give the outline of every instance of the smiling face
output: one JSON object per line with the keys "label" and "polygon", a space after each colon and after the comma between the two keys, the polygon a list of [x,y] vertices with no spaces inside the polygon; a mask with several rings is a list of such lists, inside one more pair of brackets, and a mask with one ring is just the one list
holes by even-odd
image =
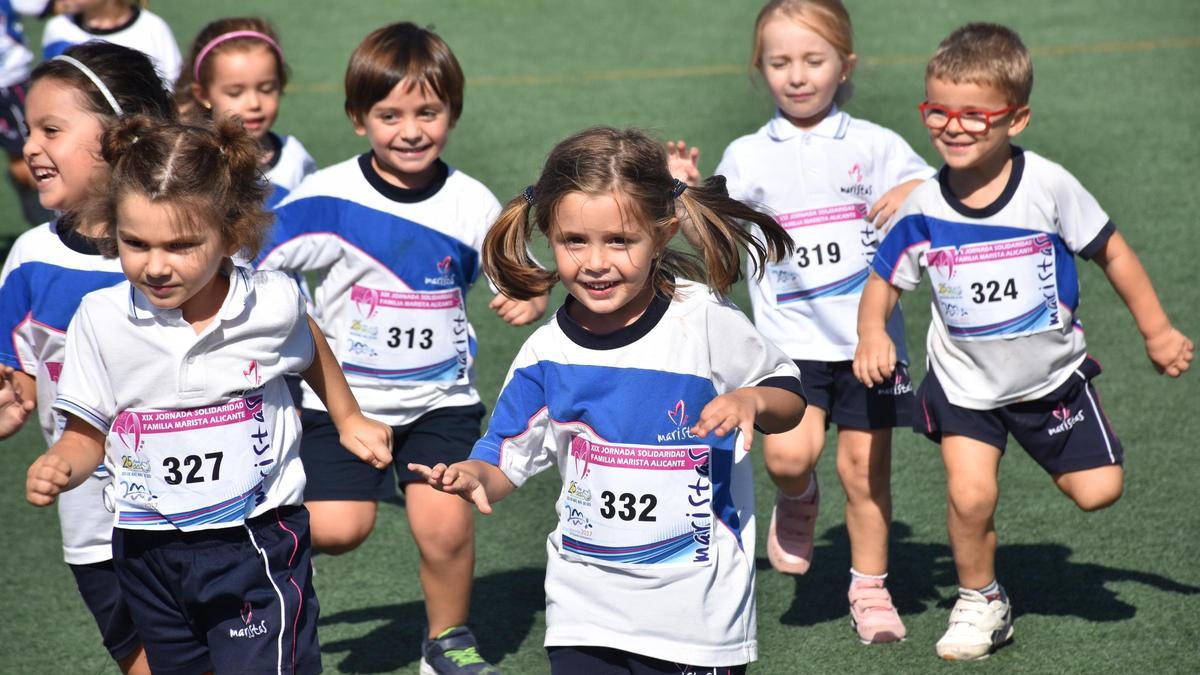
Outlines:
{"label": "smiling face", "polygon": [[[957,119],[953,119],[941,130],[930,129],[930,138],[934,147],[950,168],[956,171],[998,173],[997,167],[1002,167],[1011,157],[1010,140],[1024,129],[1029,119],[1029,108],[1023,106],[1008,114],[992,119],[990,128],[982,133],[967,133]],[[1009,107],[1010,103],[1002,92],[996,87],[968,82],[955,83],[931,77],[926,82],[926,102],[956,112],[966,109],[996,111]]]}
{"label": "smiling face", "polygon": [[267,44],[257,43],[247,49],[228,48],[212,56],[212,76],[206,88],[193,83],[193,93],[201,103],[212,108],[215,119],[238,117],[248,132],[258,141],[266,136],[276,120],[282,91],[276,54]]}
{"label": "smiling face", "polygon": [[177,210],[170,203],[155,203],[139,193],[126,193],[118,201],[116,234],[118,253],[123,272],[133,285],[142,292],[151,304],[160,309],[181,309],[184,319],[194,324],[210,320],[221,306],[228,287],[228,279],[218,272],[225,257],[233,254],[235,247],[226,246],[217,227],[203,224],[196,232],[180,228]]}
{"label": "smiling face", "polygon": [[428,87],[415,86],[403,79],[389,92],[388,96],[372,105],[362,120],[354,120],[356,134],[367,137],[373,152],[372,165],[386,181],[401,188],[419,189],[428,185],[436,174],[435,163],[447,143],[449,134],[454,125],[449,106],[435,95]]}
{"label": "smiling face", "polygon": [[25,160],[36,181],[40,204],[45,208],[60,211],[76,210],[86,198],[94,174],[103,164],[100,154],[99,139],[103,129],[100,117],[84,108],[82,99],[75,89],[61,81],[47,77],[37,81],[29,91],[26,100],[26,118],[29,132],[23,151]]}
{"label": "smiling face", "polygon": [[665,232],[663,241],[657,240],[645,225],[634,220],[632,213],[611,194],[595,196],[570,191],[560,200],[555,210],[550,240],[559,276],[568,292],[579,302],[572,306],[571,317],[590,332],[605,334],[632,324],[644,313],[654,295],[652,279],[655,259],[675,226]]}
{"label": "smiling face", "polygon": [[833,45],[804,24],[783,14],[777,14],[763,25],[761,30],[762,50],[762,73],[777,107],[792,123],[803,129],[808,129],[819,123],[831,109],[840,84],[847,78],[857,58],[852,54],[844,61]]}

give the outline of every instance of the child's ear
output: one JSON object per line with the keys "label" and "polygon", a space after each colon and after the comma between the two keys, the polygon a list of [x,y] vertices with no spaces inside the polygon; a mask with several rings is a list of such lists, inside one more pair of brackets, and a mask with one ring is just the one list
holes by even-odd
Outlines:
{"label": "child's ear", "polygon": [[199,83],[193,82],[190,86],[192,95],[200,104],[200,105],[206,109],[212,109],[212,102],[206,97],[204,96],[203,89]]}
{"label": "child's ear", "polygon": [[356,114],[350,114],[349,116],[355,132],[355,134],[361,137],[366,135],[367,131],[362,119]]}
{"label": "child's ear", "polygon": [[1014,137],[1021,133],[1028,124],[1030,119],[1031,111],[1029,106],[1026,104],[1013,113],[1013,120],[1008,129],[1007,134],[1009,138]]}
{"label": "child's ear", "polygon": [[845,83],[850,79],[857,64],[857,56],[855,53],[851,53],[844,59],[841,79],[840,82]]}

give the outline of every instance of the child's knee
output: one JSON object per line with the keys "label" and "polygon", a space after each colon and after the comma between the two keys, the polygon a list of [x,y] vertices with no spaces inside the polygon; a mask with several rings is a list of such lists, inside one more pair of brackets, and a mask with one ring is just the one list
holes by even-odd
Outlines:
{"label": "child's knee", "polygon": [[987,519],[994,515],[998,494],[995,482],[965,480],[950,480],[947,485],[948,507],[961,518],[972,520]]}
{"label": "child's knee", "polygon": [[1083,471],[1057,475],[1053,478],[1063,492],[1083,511],[1090,512],[1106,508],[1117,502],[1123,494],[1123,470],[1120,466],[1112,465]]}
{"label": "child's knee", "polygon": [[354,550],[363,544],[373,531],[377,512],[374,502],[311,502],[307,505],[310,511],[310,531],[313,548],[328,555],[340,555]]}

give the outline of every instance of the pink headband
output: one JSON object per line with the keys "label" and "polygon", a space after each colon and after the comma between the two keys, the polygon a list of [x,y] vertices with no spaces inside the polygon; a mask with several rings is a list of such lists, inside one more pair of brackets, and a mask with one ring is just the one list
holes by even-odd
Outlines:
{"label": "pink headband", "polygon": [[277,54],[281,63],[284,59],[282,51],[278,43],[271,37],[261,32],[250,30],[239,30],[225,33],[214,38],[205,45],[199,52],[194,63],[193,74],[194,81],[199,82],[200,78],[200,68],[204,59],[215,47],[224,42],[232,39],[246,37],[257,38],[269,44]]}

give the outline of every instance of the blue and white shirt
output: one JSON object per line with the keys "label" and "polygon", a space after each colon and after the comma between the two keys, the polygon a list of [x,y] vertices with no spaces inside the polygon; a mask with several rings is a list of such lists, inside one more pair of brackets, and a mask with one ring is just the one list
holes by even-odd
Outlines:
{"label": "blue and white shirt", "polygon": [[163,19],[148,10],[133,5],[131,18],[125,23],[110,29],[99,30],[84,27],[82,14],[56,16],[46,23],[43,35],[43,58],[47,60],[61,54],[72,46],[94,40],[101,40],[140,51],[150,58],[168,90],[173,89],[182,67],[182,58],[178,45],[170,28]]}
{"label": "blue and white shirt", "polygon": [[[480,251],[486,232],[500,211],[499,203],[485,185],[439,161],[440,175],[423,190],[405,190],[389,184],[373,169],[369,152],[312,174],[277,207],[275,229],[257,264],[263,268],[294,272],[323,271],[323,278],[315,290],[313,316],[329,340],[363,411],[389,425],[406,424],[434,408],[469,405],[480,401],[474,383],[475,336],[466,315],[465,294],[480,275]],[[324,409],[308,387],[303,398],[305,408]]]}
{"label": "blue and white shirt", "polygon": [[[83,297],[91,291],[111,286],[125,280],[118,260],[102,258],[94,242],[69,229],[61,232],[56,221],[26,231],[15,242],[0,273],[0,361],[36,379],[38,419],[47,447],[55,442],[65,428],[65,417],[53,409],[59,379],[63,366],[67,328]],[[60,496],[58,503],[65,561],[70,564],[90,564],[111,559],[111,534],[113,514],[104,507],[103,490],[112,481],[106,469],[101,465],[81,486]]]}
{"label": "blue and white shirt", "polygon": [[0,36],[0,87],[10,87],[25,82],[29,77],[33,60],[33,53],[26,45],[23,27],[19,14],[36,14],[40,12],[39,3],[44,8],[45,2],[23,2],[19,0],[15,3],[11,0],[0,0],[0,22],[3,26]]}
{"label": "blue and white shirt", "polygon": [[232,527],[280,506],[302,504],[305,476],[299,456],[299,420],[282,376],[300,372],[310,365],[315,350],[304,303],[293,280],[279,272],[253,272],[226,262],[221,273],[229,275],[229,291],[209,325],[198,334],[177,309],[159,309],[127,281],[86,295],[67,331],[64,365],[54,406],[107,434],[105,463],[114,475],[112,499],[117,514],[113,526],[126,529],[178,529],[183,531]]}
{"label": "blue and white shirt", "polygon": [[[852,117],[834,107],[824,120],[808,131],[800,130],[779,112],[755,133],[735,140],[727,149],[715,173],[725,176],[731,197],[765,207],[790,234],[794,243],[791,257],[769,265],[761,280],[756,280],[752,261],[748,261],[748,285],[757,328],[794,359],[832,362],[852,360],[857,343],[857,306],[878,242],[877,230],[865,218],[871,207],[885,192],[904,182],[932,177],[934,172],[897,133],[875,124]],[[907,362],[902,313],[898,307],[887,326],[902,362]]]}
{"label": "blue and white shirt", "polygon": [[556,467],[564,483],[556,504],[560,525],[547,537],[547,646],[596,646],[614,648],[669,661],[721,666],[747,663],[757,657],[754,599],[754,504],[751,462],[736,436],[697,438],[688,431],[714,397],[748,386],[776,386],[802,395],[798,371],[793,361],[761,335],[737,308],[698,283],[682,282],[673,301],[659,296],[634,324],[607,335],[590,334],[569,317],[570,300],[526,341],[513,363],[484,437],[475,445],[471,458],[496,465],[517,487],[540,471]]}
{"label": "blue and white shirt", "polygon": [[1088,259],[1102,248],[1116,228],[1098,203],[1066,169],[1032,152],[1014,147],[1010,179],[996,201],[984,208],[967,207],[950,191],[947,168],[911,193],[881,245],[871,269],[902,291],[915,289],[924,270],[931,277],[932,309],[927,341],[928,358],[951,403],[967,408],[985,410],[1039,398],[1061,385],[1087,356],[1082,327],[1075,317],[1079,302],[1079,287],[1074,255]]}
{"label": "blue and white shirt", "polygon": [[280,137],[273,133],[269,133],[270,142],[275,149],[273,160],[264,172],[273,189],[266,202],[266,208],[272,209],[277,205],[309,175],[317,170],[316,163],[299,140],[293,136]]}

